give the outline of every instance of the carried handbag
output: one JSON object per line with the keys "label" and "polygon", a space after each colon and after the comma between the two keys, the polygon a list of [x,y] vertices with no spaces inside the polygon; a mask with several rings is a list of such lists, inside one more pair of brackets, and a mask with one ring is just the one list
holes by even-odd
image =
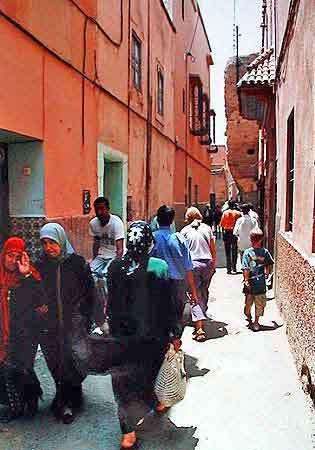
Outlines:
{"label": "carried handbag", "polygon": [[164,406],[169,407],[173,406],[184,398],[186,391],[187,378],[184,366],[184,354],[182,350],[176,352],[172,343],[166,354],[163,362],[156,379],[154,389],[156,395],[158,399]]}

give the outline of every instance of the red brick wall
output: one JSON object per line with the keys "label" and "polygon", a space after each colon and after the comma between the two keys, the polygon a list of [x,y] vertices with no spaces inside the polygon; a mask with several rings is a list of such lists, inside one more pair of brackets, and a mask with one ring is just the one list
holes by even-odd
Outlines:
{"label": "red brick wall", "polygon": [[[229,60],[225,72],[225,100],[227,124],[227,137],[228,159],[231,172],[241,192],[244,201],[252,201],[256,204],[257,178],[258,168],[257,164],[258,160],[259,128],[257,122],[244,119],[240,113],[240,108],[236,85],[236,69],[235,58]],[[240,78],[244,74],[249,63],[256,58],[257,54],[250,54],[252,55],[240,58]],[[255,153],[251,156],[247,154],[247,149],[255,149]]]}

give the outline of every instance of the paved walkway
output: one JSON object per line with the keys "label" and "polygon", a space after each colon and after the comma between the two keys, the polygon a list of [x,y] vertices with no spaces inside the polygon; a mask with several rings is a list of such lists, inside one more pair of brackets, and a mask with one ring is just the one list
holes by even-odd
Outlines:
{"label": "paved walkway", "polygon": [[[243,303],[241,292],[241,275],[227,276],[225,269],[218,269],[211,286],[209,311],[213,317],[208,324],[209,341],[198,344],[191,339],[192,327],[186,327],[183,338],[189,378],[186,398],[171,410],[168,417],[148,417],[138,431],[142,443],[141,450],[315,450],[312,438],[315,428],[313,418],[314,414],[302,391],[288,346],[284,326],[276,328],[282,323],[273,300],[269,300],[264,321],[265,331],[254,333],[248,329],[242,315]],[[111,386],[110,377],[88,377],[84,384],[86,402],[84,411],[70,427],[56,423],[49,410],[49,405],[54,395],[53,383],[42,358],[38,358],[36,365],[45,393],[40,413],[34,420],[23,419],[6,425],[0,423],[0,450],[115,450],[119,448],[120,433]],[[221,264],[223,261],[220,248]]]}
{"label": "paved walkway", "polygon": [[186,328],[184,335],[184,350],[192,357],[197,359],[199,368],[205,368],[210,371],[201,378],[197,377],[190,379],[186,398],[171,411],[170,418],[178,426],[195,426],[196,430],[194,436],[198,438],[197,450],[311,450],[315,448],[313,436],[315,432],[314,412],[308,403],[301,387],[287,341],[285,327],[280,317],[274,300],[268,301],[265,316],[262,321],[266,330],[255,333],[248,329],[243,316],[242,281],[242,275],[226,275],[226,269],[217,269],[211,287],[209,312],[212,317],[209,326],[211,339],[203,344],[194,343],[191,339],[191,329]]}

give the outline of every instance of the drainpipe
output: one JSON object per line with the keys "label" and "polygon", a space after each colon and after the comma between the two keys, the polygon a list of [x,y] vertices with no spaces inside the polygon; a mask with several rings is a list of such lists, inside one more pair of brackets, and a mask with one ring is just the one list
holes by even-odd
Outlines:
{"label": "drainpipe", "polygon": [[152,106],[151,83],[151,43],[150,20],[150,13],[151,9],[150,6],[151,0],[147,0],[147,5],[148,3],[147,30],[148,41],[147,48],[147,131],[146,135],[147,139],[146,152],[146,174],[145,187],[146,193],[145,200],[146,198],[145,206],[146,216],[148,220],[150,217],[150,201],[151,179],[151,163],[152,141]]}

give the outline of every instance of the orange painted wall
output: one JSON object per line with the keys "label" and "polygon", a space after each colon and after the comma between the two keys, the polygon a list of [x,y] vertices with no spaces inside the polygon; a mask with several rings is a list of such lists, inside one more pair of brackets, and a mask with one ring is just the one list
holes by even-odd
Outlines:
{"label": "orange painted wall", "polygon": [[[192,184],[199,186],[199,202],[204,203],[209,202],[210,184],[211,177],[210,168],[210,160],[207,146],[202,146],[199,141],[199,138],[192,135],[189,130],[186,138],[186,127],[189,127],[188,118],[190,113],[189,106],[189,74],[196,74],[200,76],[203,84],[203,91],[209,95],[211,105],[210,88],[209,84],[210,80],[209,67],[207,61],[207,56],[211,53],[207,39],[198,10],[193,2],[185,1],[184,20],[182,14],[182,2],[174,2],[175,10],[175,24],[177,32],[176,45],[175,98],[175,133],[178,144],[181,149],[177,151],[175,171],[184,179],[176,177],[174,188],[174,200],[181,215],[185,204],[185,190],[188,195],[188,191],[185,187],[185,181],[186,175],[192,177]],[[187,51],[190,51],[194,58],[194,63],[191,57],[187,57],[187,62],[185,55]],[[185,109],[183,105],[183,89],[185,92]],[[192,197],[194,202],[194,194]]]}
{"label": "orange painted wall", "polygon": [[[43,141],[46,213],[47,217],[78,217],[82,215],[82,189],[90,189],[92,200],[97,194],[97,144],[101,143],[128,156],[128,195],[132,197],[133,219],[153,214],[161,203],[183,202],[185,190],[185,153],[175,148],[176,135],[180,145],[185,147],[185,115],[181,112],[182,90],[185,83],[185,63],[183,55],[190,44],[197,14],[189,1],[184,24],[177,21],[182,17],[176,9],[181,2],[174,2],[174,23],[170,22],[160,0],[150,1],[151,11],[147,0],[131,0],[122,2],[115,0],[100,1],[94,0],[1,0],[0,9],[8,18],[0,17],[0,47],[2,58],[0,73],[1,97],[0,128],[30,136]],[[188,71],[200,73],[206,87],[209,78],[205,55],[210,52],[200,21],[192,50],[196,58],[195,64],[188,67]],[[131,74],[128,70],[131,56],[131,38],[134,31],[142,42],[142,88],[140,93],[133,86]],[[200,184],[200,194],[204,200],[208,199],[210,172],[188,157],[187,167],[192,169],[194,180]],[[165,92],[163,117],[157,113],[157,68],[159,64],[164,73]],[[190,137],[187,150],[210,169],[209,159],[206,148],[199,145],[198,139]],[[152,100],[151,154],[148,147],[148,123],[150,96]],[[149,198],[149,211],[146,211],[145,189],[148,183],[147,166],[151,171]],[[121,15],[123,19],[122,31],[120,24]]]}

